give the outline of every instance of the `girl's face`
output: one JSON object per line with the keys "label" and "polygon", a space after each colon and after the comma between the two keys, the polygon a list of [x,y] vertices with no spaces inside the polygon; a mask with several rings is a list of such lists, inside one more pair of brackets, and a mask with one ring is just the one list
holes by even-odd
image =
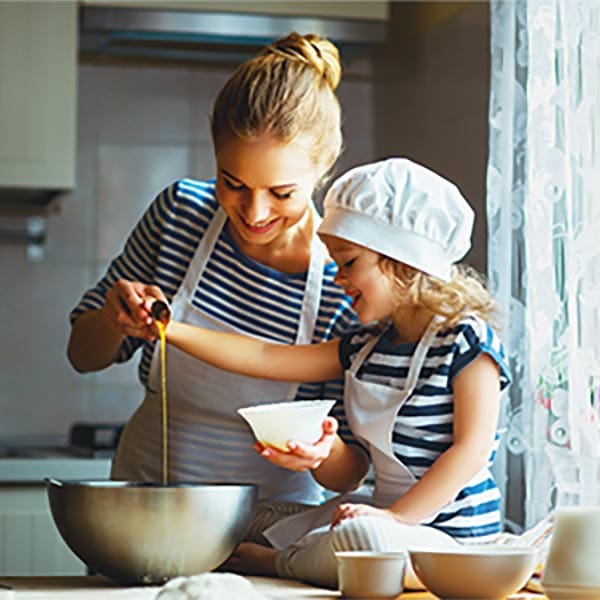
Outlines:
{"label": "girl's face", "polygon": [[352,299],[352,305],[362,323],[366,323],[388,317],[392,314],[398,299],[393,290],[393,282],[390,277],[384,274],[379,265],[380,255],[364,247],[334,236],[322,235],[321,237],[338,266],[338,271],[335,280]]}
{"label": "girl's face", "polygon": [[283,144],[269,135],[265,135],[251,141],[243,141],[233,135],[229,135],[220,140],[216,153],[217,169],[216,193],[219,202],[229,218],[236,241],[252,245],[266,245],[276,240],[285,232],[298,223],[307,212],[313,191],[322,173],[321,169],[313,163],[305,149],[295,143]]}

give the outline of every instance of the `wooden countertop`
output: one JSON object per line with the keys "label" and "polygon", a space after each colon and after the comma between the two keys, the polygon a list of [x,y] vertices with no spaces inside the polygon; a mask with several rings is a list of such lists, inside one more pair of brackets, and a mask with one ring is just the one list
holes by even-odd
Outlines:
{"label": "wooden countertop", "polygon": [[[100,576],[29,577],[0,577],[0,600],[149,600],[153,600],[160,588],[156,586],[138,587],[124,587]],[[275,600],[287,599],[298,600],[305,598],[312,600],[328,600],[341,597],[339,592],[311,586],[295,581],[274,578],[258,577],[248,577],[258,591]],[[426,592],[404,592],[397,600],[435,600],[436,597]],[[544,595],[531,593],[520,593],[510,596],[510,600],[544,599]]]}

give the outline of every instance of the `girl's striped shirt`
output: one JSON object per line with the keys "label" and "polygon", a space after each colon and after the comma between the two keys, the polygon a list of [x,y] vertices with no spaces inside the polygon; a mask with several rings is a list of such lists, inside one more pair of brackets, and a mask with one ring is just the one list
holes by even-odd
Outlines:
{"label": "girl's striped shirt", "polygon": [[[488,354],[499,366],[501,390],[511,382],[503,347],[498,337],[487,323],[477,317],[465,317],[453,327],[439,331],[428,351],[414,390],[398,411],[392,431],[392,446],[394,454],[419,480],[437,459],[453,442],[454,405],[452,388],[454,379],[460,371],[482,353]],[[493,462],[499,439],[497,432],[495,447],[487,465],[459,492],[455,499],[430,520],[429,524],[464,542],[483,542],[494,538],[501,531],[500,514],[500,494],[488,468]],[[418,343],[394,343],[395,329],[390,323],[378,343],[356,374],[360,380],[401,389],[405,388],[409,367]],[[381,332],[381,327],[367,326],[345,334],[340,343],[340,359],[345,370],[349,368],[358,350]]]}

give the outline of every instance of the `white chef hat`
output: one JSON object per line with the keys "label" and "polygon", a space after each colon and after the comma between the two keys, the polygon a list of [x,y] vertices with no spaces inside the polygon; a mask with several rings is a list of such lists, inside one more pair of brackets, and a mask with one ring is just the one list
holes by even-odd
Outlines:
{"label": "white chef hat", "polygon": [[452,265],[460,260],[468,251],[474,218],[474,212],[455,185],[434,172],[405,158],[391,158],[382,161],[357,167],[345,173],[332,184],[324,200],[324,218],[317,232],[339,237],[385,255],[445,281],[450,281]]}

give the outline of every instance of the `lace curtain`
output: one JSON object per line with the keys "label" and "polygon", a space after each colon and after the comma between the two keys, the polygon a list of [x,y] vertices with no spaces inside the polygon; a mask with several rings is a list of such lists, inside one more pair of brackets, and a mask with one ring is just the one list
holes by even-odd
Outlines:
{"label": "lace curtain", "polygon": [[[489,284],[504,311],[503,336],[510,359],[514,381],[510,391],[504,465],[520,457],[523,470],[524,490],[524,527],[530,527],[549,512],[553,504],[551,468],[547,446],[567,447],[585,453],[590,423],[597,425],[600,375],[600,0],[491,0],[491,90],[489,114],[490,141],[487,181]],[[505,492],[517,483],[509,470],[504,479]]]}

